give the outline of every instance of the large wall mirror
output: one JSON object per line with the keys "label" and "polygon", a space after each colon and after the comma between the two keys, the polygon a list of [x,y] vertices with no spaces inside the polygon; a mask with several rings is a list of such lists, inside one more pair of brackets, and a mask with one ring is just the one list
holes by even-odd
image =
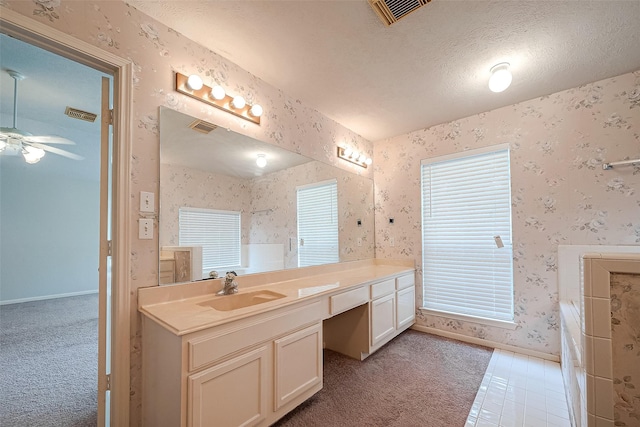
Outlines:
{"label": "large wall mirror", "polygon": [[160,107],[160,210],[159,214],[160,284],[177,283],[208,278],[214,269],[221,275],[232,269],[241,275],[317,264],[374,258],[374,192],[372,180],[228,130],[165,107]]}

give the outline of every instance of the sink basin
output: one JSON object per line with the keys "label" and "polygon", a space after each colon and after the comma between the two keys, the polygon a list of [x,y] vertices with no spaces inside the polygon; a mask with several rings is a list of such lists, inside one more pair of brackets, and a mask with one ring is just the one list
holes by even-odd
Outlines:
{"label": "sink basin", "polygon": [[212,299],[199,303],[198,306],[209,307],[221,311],[229,311],[244,308],[272,301],[285,297],[285,295],[275,292],[267,290],[259,290],[261,291],[243,292],[235,294],[218,296]]}

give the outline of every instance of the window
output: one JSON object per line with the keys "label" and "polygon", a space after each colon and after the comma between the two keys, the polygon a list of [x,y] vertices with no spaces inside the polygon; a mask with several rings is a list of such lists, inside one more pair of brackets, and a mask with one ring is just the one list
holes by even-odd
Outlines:
{"label": "window", "polygon": [[339,262],[338,225],[337,188],[337,180],[331,180],[303,186],[297,188],[297,214],[299,247],[298,252],[298,266],[300,267]]}
{"label": "window", "polygon": [[240,212],[232,211],[225,211],[186,207],[180,207],[179,212],[179,245],[184,246],[202,246],[202,264],[203,270],[225,267],[236,267],[241,265],[241,243]]}
{"label": "window", "polygon": [[422,161],[423,270],[424,308],[443,312],[509,322],[513,322],[513,280],[511,224],[510,169],[508,145],[503,145]]}

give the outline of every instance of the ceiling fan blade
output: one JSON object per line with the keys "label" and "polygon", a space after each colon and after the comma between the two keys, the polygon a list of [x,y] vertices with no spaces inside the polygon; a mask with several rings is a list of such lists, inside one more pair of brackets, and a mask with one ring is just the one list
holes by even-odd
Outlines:
{"label": "ceiling fan blade", "polygon": [[28,136],[24,139],[29,142],[40,143],[52,144],[56,144],[75,145],[75,142],[62,137],[54,136],[48,136],[45,135],[41,136]]}
{"label": "ceiling fan blade", "polygon": [[40,148],[46,151],[66,157],[75,160],[84,160],[84,157],[78,155],[65,150],[34,142],[28,142],[27,144],[35,147]]}

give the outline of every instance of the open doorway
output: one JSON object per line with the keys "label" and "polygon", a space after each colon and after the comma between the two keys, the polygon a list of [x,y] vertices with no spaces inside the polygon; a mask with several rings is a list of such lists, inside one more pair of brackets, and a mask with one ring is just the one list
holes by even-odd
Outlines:
{"label": "open doorway", "polygon": [[[0,310],[0,379],[3,401],[0,417],[0,425],[103,425],[98,420],[98,349],[99,297],[108,297],[99,293],[100,228],[109,225],[101,223],[101,210],[109,208],[100,205],[101,153],[101,81],[107,74],[0,33],[0,88],[3,101],[0,106],[1,127],[14,127],[38,136],[47,135],[65,138],[50,144],[30,139],[45,146],[43,157],[34,163],[15,142],[5,140],[0,155]],[[91,121],[81,112],[96,114],[96,121]],[[65,115],[66,106],[76,111]]]}

